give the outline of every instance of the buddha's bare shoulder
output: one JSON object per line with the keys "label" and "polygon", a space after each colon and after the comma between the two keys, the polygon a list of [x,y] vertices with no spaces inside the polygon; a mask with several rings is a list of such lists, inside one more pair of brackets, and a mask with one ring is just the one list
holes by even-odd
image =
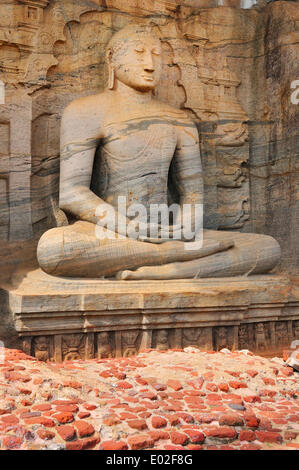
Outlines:
{"label": "buddha's bare shoulder", "polygon": [[190,118],[186,111],[182,110],[183,109],[176,108],[166,103],[156,100],[155,99],[155,104],[159,110],[160,113],[167,115],[171,118],[180,122],[183,124],[188,125],[188,124],[193,127],[195,126],[195,125],[194,121]]}
{"label": "buddha's bare shoulder", "polygon": [[100,138],[102,137],[102,128],[104,117],[108,108],[108,101],[107,94],[104,92],[96,95],[90,95],[76,99],[69,103],[63,112],[61,128],[61,144],[63,145],[67,142],[76,140],[82,141],[87,139]]}
{"label": "buddha's bare shoulder", "polygon": [[70,102],[67,106],[64,111],[64,116],[71,118],[79,117],[81,119],[85,117],[91,119],[96,116],[97,117],[109,103],[108,92],[103,92],[98,94],[90,95],[78,98]]}

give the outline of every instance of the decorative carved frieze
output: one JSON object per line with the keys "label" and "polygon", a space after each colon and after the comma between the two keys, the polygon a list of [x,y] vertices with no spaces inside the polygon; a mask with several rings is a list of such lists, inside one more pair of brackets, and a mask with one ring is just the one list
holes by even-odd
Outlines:
{"label": "decorative carved frieze", "polygon": [[86,335],[80,334],[71,334],[69,335],[63,335],[62,340],[62,356],[63,360],[68,361],[84,359],[85,357],[85,349]]}
{"label": "decorative carved frieze", "polygon": [[115,356],[114,348],[113,343],[113,339],[112,337],[113,333],[106,332],[102,332],[97,334],[97,345],[98,358],[102,359],[111,358]]}
{"label": "decorative carved frieze", "polygon": [[[22,349],[26,354],[35,356],[39,361],[47,362],[52,361],[60,362],[94,358],[105,359],[117,357],[132,357],[138,355],[141,344],[146,344],[147,348],[159,350],[168,350],[174,348],[186,348],[191,347],[204,351],[227,349],[234,350],[250,350],[257,354],[266,355],[281,354],[282,350],[289,348],[294,340],[299,340],[299,320],[271,321],[243,323],[236,325],[206,327],[168,328],[153,330],[149,328],[142,331],[137,330],[121,331],[105,331],[93,333],[58,335],[52,334],[22,337]],[[122,348],[117,345],[117,334],[121,342]]]}
{"label": "decorative carved frieze", "polygon": [[140,334],[141,333],[137,330],[130,330],[126,332],[122,332],[121,338],[122,342],[122,353],[124,357],[129,357],[137,355],[138,351],[138,338]]}
{"label": "decorative carved frieze", "polygon": [[170,346],[169,345],[169,331],[167,330],[162,330],[157,330],[155,333],[155,345],[154,347],[159,350],[168,350]]}
{"label": "decorative carved frieze", "polygon": [[36,337],[35,337],[33,342],[34,352],[35,357],[40,361],[44,362],[48,362],[53,360],[53,337],[49,336],[38,336]]}

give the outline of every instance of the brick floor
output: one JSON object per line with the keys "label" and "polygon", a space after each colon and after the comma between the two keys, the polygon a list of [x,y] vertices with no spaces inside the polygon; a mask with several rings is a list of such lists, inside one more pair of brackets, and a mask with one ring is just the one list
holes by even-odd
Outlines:
{"label": "brick floor", "polygon": [[299,448],[299,411],[298,392],[299,374],[286,366],[281,359],[269,359],[242,352],[200,352],[190,347],[183,351],[177,350],[162,351],[146,350],[136,357],[67,362],[63,364],[41,363],[19,351],[5,349],[5,360],[0,366],[0,449],[68,449],[73,450],[96,449],[122,450],[155,449],[179,449],[184,450],[231,449],[251,450],[268,449],[295,450]]}

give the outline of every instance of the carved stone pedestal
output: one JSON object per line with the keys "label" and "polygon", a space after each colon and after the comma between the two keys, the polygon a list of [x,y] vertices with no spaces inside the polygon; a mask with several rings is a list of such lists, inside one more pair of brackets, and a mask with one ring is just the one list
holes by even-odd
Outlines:
{"label": "carved stone pedestal", "polygon": [[51,277],[38,270],[28,274],[17,287],[7,287],[6,293],[10,312],[25,352],[34,355],[42,361],[57,361],[94,358],[103,358],[135,355],[143,348],[156,348],[162,350],[170,348],[182,348],[190,346],[204,350],[219,350],[226,347],[233,349],[248,349],[266,355],[278,354],[282,349],[289,346],[294,339],[299,339],[299,300],[298,291],[288,278],[279,276],[258,276],[220,279],[165,281],[126,281],[65,279]]}

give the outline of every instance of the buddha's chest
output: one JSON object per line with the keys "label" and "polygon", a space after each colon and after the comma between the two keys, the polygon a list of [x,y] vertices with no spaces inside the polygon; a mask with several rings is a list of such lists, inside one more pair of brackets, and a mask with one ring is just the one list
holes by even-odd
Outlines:
{"label": "buddha's chest", "polygon": [[102,143],[102,149],[106,156],[107,162],[111,169],[126,168],[137,168],[140,166],[149,166],[155,168],[165,167],[169,166],[174,154],[177,142],[176,131],[173,125],[160,119],[152,119],[148,120],[144,119],[136,121],[135,120],[120,124],[113,124],[106,128],[106,135]]}

